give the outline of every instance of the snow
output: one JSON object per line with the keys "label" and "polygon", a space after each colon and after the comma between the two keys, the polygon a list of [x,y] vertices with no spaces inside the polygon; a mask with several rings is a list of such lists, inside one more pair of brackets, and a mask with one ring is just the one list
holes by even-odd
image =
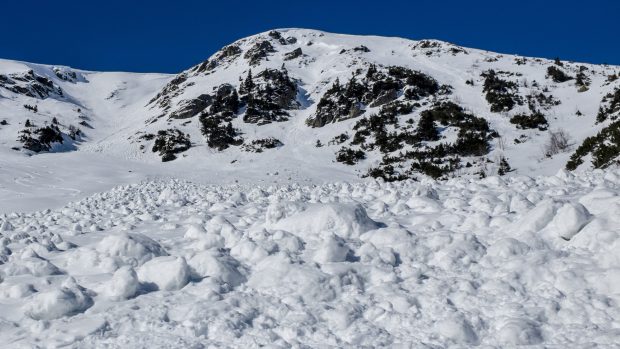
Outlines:
{"label": "snow", "polygon": [[[518,79],[536,80],[563,103],[546,111],[552,128],[565,128],[577,144],[605,126],[594,122],[600,98],[619,84],[604,81],[618,67],[587,65],[593,82],[589,90],[580,94],[572,83],[551,84],[544,77],[549,61],[529,58],[526,65],[515,65],[513,56],[471,49],[467,53],[447,54],[453,45],[437,41],[443,53],[414,47],[420,42],[396,38],[348,36],[301,29],[286,29],[281,34],[298,38],[297,44],[282,47],[252,70],[281,67],[284,52],[301,46],[305,55],[298,61],[284,62],[291,77],[299,80],[301,109],[292,111],[290,121],[257,127],[234,120],[247,139],[278,137],[285,145],[259,154],[232,148],[218,153],[206,147],[195,120],[167,120],[149,101],[174,77],[169,75],[82,71],[69,68],[0,60],[0,75],[33,70],[63,88],[64,96],[38,100],[0,90],[0,119],[9,123],[0,127],[0,341],[10,347],[295,348],[440,348],[451,347],[612,348],[620,346],[620,170],[612,168],[592,171],[585,167],[573,172],[562,170],[569,154],[545,158],[540,149],[547,136],[546,132],[518,130],[508,122],[510,114],[490,113],[481,91],[480,73],[490,68],[523,74]],[[355,119],[314,129],[304,125],[319,98],[337,77],[344,82],[356,68],[366,68],[369,63],[412,67],[455,87],[451,98],[485,119],[507,140],[505,146],[494,145],[489,160],[505,154],[514,170],[504,177],[495,177],[492,163],[484,180],[459,175],[442,182],[424,178],[391,183],[359,177],[380,159],[372,157],[351,168],[333,161],[335,146],[314,147],[317,139],[325,144],[336,135],[350,131]],[[85,138],[56,153],[31,154],[11,149],[26,117],[41,126],[55,117],[66,125],[89,119]],[[190,134],[194,146],[173,162],[165,163],[136,140],[136,132],[152,132],[175,126]],[[250,67],[241,59],[222,63],[212,73],[188,77],[188,85],[171,99],[174,107],[224,82],[236,83]],[[244,50],[267,35],[263,33],[237,42]],[[75,81],[61,80],[54,72],[77,73]],[[22,104],[38,104],[38,114],[23,109]],[[573,73],[581,64],[565,62],[565,68]],[[356,53],[351,48],[366,45],[371,52]],[[511,142],[523,135],[526,143]],[[535,91],[521,86],[522,94]],[[584,116],[573,116],[578,107]]]}
{"label": "snow", "polygon": [[566,240],[569,240],[579,232],[588,222],[590,214],[584,206],[578,203],[574,204],[570,203],[565,203],[557,212],[551,223],[554,227],[554,231],[561,237]]}
{"label": "snow", "polygon": [[520,177],[389,183],[377,181],[327,183],[322,185],[204,185],[176,179],[152,180],[118,187],[51,210],[1,215],[2,233],[5,261],[0,267],[0,340],[17,346],[82,347],[121,346],[182,347],[301,347],[478,347],[501,348],[525,345],[532,347],[613,347],[619,345],[620,317],[620,221],[620,171],[610,170],[560,177]]}
{"label": "snow", "polygon": [[189,268],[184,258],[183,257],[167,256],[163,256],[152,259],[138,269],[138,279],[147,287],[152,287],[153,284],[156,289],[172,291],[182,289],[189,281]]}
{"label": "snow", "polygon": [[62,283],[61,288],[38,293],[31,297],[28,302],[24,305],[23,310],[24,314],[29,317],[36,320],[51,320],[73,315],[77,313],[82,313],[92,305],[92,300],[88,294],[80,287],[76,284],[74,279],[70,278]]}

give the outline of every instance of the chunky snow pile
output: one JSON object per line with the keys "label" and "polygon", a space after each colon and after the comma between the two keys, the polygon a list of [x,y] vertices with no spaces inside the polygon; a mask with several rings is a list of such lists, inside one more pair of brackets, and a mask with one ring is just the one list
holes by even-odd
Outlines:
{"label": "chunky snow pile", "polygon": [[315,186],[288,185],[258,186],[204,186],[178,180],[146,181],[89,197],[56,210],[0,215],[0,342],[15,347],[133,347],[234,348],[276,347],[349,348],[372,347],[433,348],[458,347],[509,348],[526,344],[534,348],[608,348],[620,345],[620,172],[597,171],[575,176],[563,172],[551,177],[490,177],[481,180],[455,179],[445,182],[425,181],[338,183]]}

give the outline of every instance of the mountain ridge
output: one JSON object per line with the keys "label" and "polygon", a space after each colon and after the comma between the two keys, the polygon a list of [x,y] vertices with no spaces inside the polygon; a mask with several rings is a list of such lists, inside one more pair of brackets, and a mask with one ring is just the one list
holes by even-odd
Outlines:
{"label": "mountain ridge", "polygon": [[[9,125],[0,126],[0,139],[7,148],[30,148],[25,152],[75,150],[89,152],[101,152],[143,161],[208,159],[232,171],[265,162],[262,167],[269,168],[274,163],[295,163],[298,167],[319,165],[328,169],[393,180],[429,175],[438,178],[515,173],[519,174],[550,174],[563,167],[585,139],[610,126],[616,118],[618,82],[611,79],[620,72],[619,67],[575,63],[501,54],[463,47],[437,40],[419,40],[338,34],[295,28],[268,31],[237,40],[198,64],[176,75],[148,73],[98,72],[1,60],[0,74],[8,79],[0,88],[0,111]],[[39,89],[37,76],[46,79],[65,95],[41,96],[27,95],[22,84]],[[546,144],[560,128],[566,138],[565,149],[553,154],[545,153]],[[588,156],[610,151],[596,146],[581,151],[579,168],[591,168]],[[38,140],[45,132],[24,127],[26,118],[40,128],[57,127],[59,135]],[[609,95],[608,117],[600,117],[599,108]],[[19,75],[18,66],[35,74],[30,78]],[[606,155],[602,165],[612,165],[616,157]],[[30,131],[31,143],[24,142],[23,131]],[[37,106],[37,110],[23,109],[24,105]],[[419,127],[424,115],[425,129]],[[53,126],[54,117],[61,125]]]}

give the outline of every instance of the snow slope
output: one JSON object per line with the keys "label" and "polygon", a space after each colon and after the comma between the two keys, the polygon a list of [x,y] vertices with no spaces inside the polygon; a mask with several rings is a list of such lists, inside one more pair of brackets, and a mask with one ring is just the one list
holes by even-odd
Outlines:
{"label": "snow slope", "polygon": [[454,179],[449,181],[338,183],[315,186],[296,185],[204,186],[180,180],[158,180],[123,186],[72,203],[60,209],[1,215],[0,339],[14,347],[171,347],[198,348],[313,347],[317,348],[402,347],[428,348],[467,347],[504,348],[525,345],[532,347],[610,348],[620,346],[620,254],[619,215],[620,171],[599,171],[576,177],[563,171],[552,177],[491,177],[481,180]]}
{"label": "snow slope", "polygon": [[[258,34],[242,39],[224,48],[202,63],[178,75],[86,72],[68,68],[1,60],[0,74],[10,77],[31,71],[48,79],[63,93],[36,98],[7,90],[11,85],[0,87],[0,121],[6,120],[9,125],[0,125],[0,146],[7,157],[24,155],[9,148],[22,146],[17,140],[27,118],[38,126],[49,125],[55,116],[66,134],[69,126],[78,126],[83,133],[75,140],[65,139],[64,145],[54,144],[51,151],[97,152],[108,156],[146,163],[158,162],[161,158],[151,150],[154,141],[139,138],[166,129],[178,129],[189,136],[192,148],[180,154],[175,164],[176,168],[205,163],[225,173],[216,177],[231,177],[250,171],[265,173],[277,166],[277,172],[312,172],[315,167],[320,180],[339,178],[348,180],[366,174],[369,168],[376,166],[386,154],[368,150],[366,159],[351,167],[337,162],[334,154],[343,146],[349,146],[351,139],[342,144],[328,144],[341,133],[354,134],[352,128],[360,118],[379,112],[379,107],[365,106],[366,111],[358,117],[317,128],[309,127],[305,121],[316,113],[317,104],[337,78],[344,83],[353,76],[361,80],[372,63],[381,68],[396,66],[412,69],[428,75],[442,85],[451,86],[451,94],[427,97],[410,113],[398,116],[400,123],[411,118],[414,126],[422,113],[438,101],[452,101],[474,115],[485,119],[500,136],[489,141],[489,152],[481,157],[463,157],[461,167],[446,177],[474,176],[476,172],[496,173],[500,158],[506,158],[516,174],[553,174],[565,165],[571,153],[587,137],[595,134],[610,122],[596,123],[595,119],[603,96],[620,86],[620,80],[609,81],[609,76],[620,73],[620,67],[562,62],[562,70],[572,77],[582,70],[589,83],[581,92],[574,79],[561,83],[553,82],[547,75],[547,69],[555,64],[549,60],[514,56],[466,48],[439,41],[343,35],[303,29],[285,29]],[[231,121],[247,144],[254,140],[275,136],[284,146],[259,153],[248,152],[236,145],[220,152],[208,147],[197,115],[177,120],[172,115],[198,96],[211,93],[224,82],[237,88],[250,70],[256,75],[266,69],[284,69],[297,85],[296,108],[288,110],[288,121],[260,125],[244,122],[242,113]],[[550,158],[544,155],[543,148],[549,137],[548,130],[518,128],[508,121],[514,115],[529,112],[526,96],[540,93],[558,103],[535,106],[545,114],[549,130],[565,129],[575,146]],[[484,78],[480,75],[490,70],[497,71],[504,80],[518,84],[517,93],[523,103],[509,111],[491,112],[483,90]],[[257,45],[267,41],[273,49],[255,59],[247,57]],[[454,141],[455,131],[449,128],[441,131],[442,142]],[[38,106],[36,113],[24,108],[24,104]],[[289,53],[301,50],[299,56],[291,59]],[[472,169],[464,168],[466,162],[475,163]],[[326,146],[316,148],[317,140]],[[592,167],[587,161],[583,169]]]}

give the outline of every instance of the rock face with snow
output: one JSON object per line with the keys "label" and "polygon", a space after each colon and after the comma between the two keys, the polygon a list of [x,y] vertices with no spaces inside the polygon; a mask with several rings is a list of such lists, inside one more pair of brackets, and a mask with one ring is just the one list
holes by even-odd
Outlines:
{"label": "rock face with snow", "polygon": [[[233,173],[255,168],[258,164],[267,171],[277,164],[282,170],[320,166],[333,172],[347,172],[358,177],[380,177],[389,181],[428,176],[439,178],[538,173],[551,174],[564,167],[571,170],[614,166],[617,162],[620,97],[620,67],[584,64],[507,55],[461,47],[441,41],[340,35],[302,29],[284,29],[257,34],[229,44],[203,62],[176,75],[101,73],[0,60],[0,127],[0,140],[10,148],[29,153],[77,150],[151,161],[204,162]],[[269,140],[277,140],[268,152],[257,146]]]}

